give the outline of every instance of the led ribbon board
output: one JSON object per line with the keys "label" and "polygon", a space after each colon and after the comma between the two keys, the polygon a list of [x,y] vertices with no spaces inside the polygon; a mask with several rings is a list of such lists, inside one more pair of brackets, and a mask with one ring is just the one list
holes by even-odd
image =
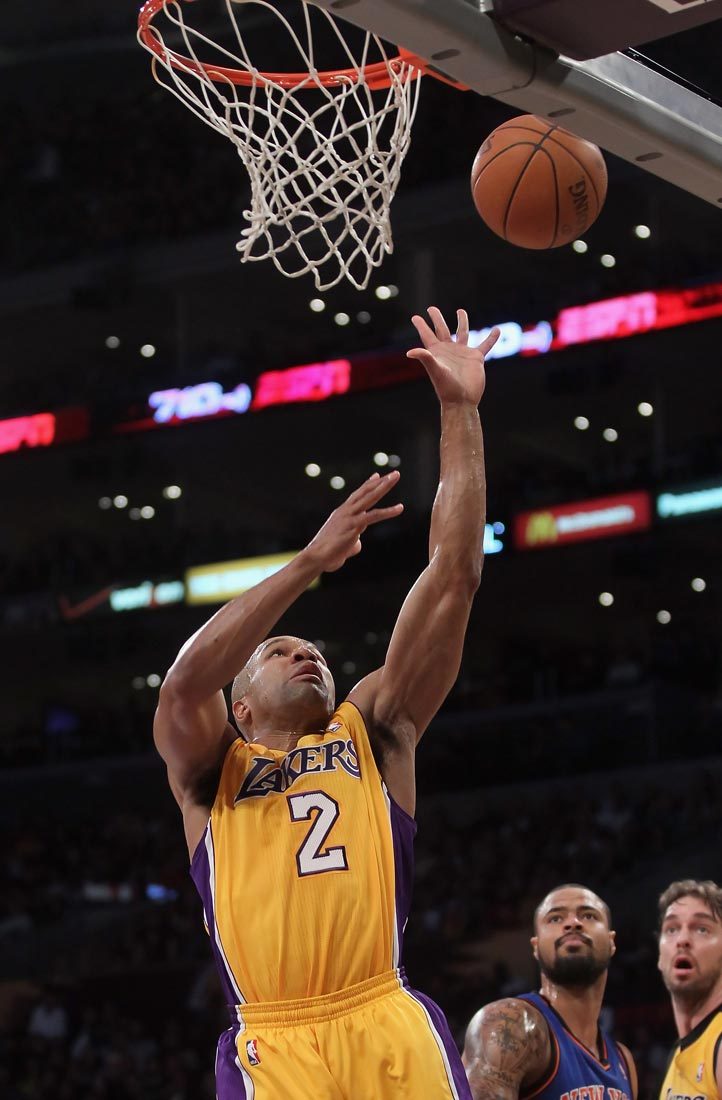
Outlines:
{"label": "led ribbon board", "polygon": [[645,492],[634,492],[561,505],[519,514],[514,519],[514,544],[517,549],[525,550],[608,537],[648,529],[651,524],[651,496]]}
{"label": "led ribbon board", "polygon": [[706,483],[702,485],[692,486],[683,491],[666,491],[658,495],[656,505],[657,515],[662,519],[676,518],[714,511],[722,510],[722,483],[712,484]]}
{"label": "led ribbon board", "polygon": [[283,405],[293,403],[322,401],[332,396],[347,393],[350,387],[352,366],[348,359],[296,367],[284,370],[264,373],[259,376],[252,405],[253,410],[258,410],[274,405]]}
{"label": "led ribbon board", "polygon": [[219,383],[211,381],[179,389],[175,388],[151,393],[148,400],[149,406],[153,411],[153,420],[159,424],[214,417],[227,413],[245,413],[250,406],[252,394],[248,384],[242,383],[226,394]]}
{"label": "led ribbon board", "polygon": [[[115,433],[127,433],[239,415],[275,406],[323,401],[331,397],[415,381],[423,375],[422,368],[397,351],[387,351],[261,373],[253,389],[244,382],[226,392],[218,381],[202,382],[192,386],[153,391],[145,400],[115,417],[111,424],[103,423],[100,409],[91,433],[90,410],[78,407],[0,420],[0,455],[28,448],[47,448],[56,444]],[[470,332],[471,345],[479,345],[494,326],[499,328],[501,336],[487,358],[533,357],[593,342],[608,341],[722,317],[722,281],[693,288],[642,292],[562,309],[554,322],[542,321],[524,325],[510,320]]]}
{"label": "led ribbon board", "polygon": [[88,436],[88,412],[82,408],[69,408],[54,413],[44,412],[10,419],[0,420],[0,455],[10,453],[24,449],[47,448],[57,443],[81,440]]}
{"label": "led ribbon board", "polygon": [[185,594],[185,588],[183,582],[179,580],[156,583],[146,581],[134,587],[116,588],[110,593],[109,600],[112,610],[117,612],[147,608],[155,608],[172,604],[182,602]]}
{"label": "led ribbon board", "polygon": [[[297,551],[222,562],[191,568],[185,573],[186,603],[193,605],[212,603],[222,603],[249,589],[276,572],[291,561],[296,556]],[[309,587],[316,587],[319,583],[317,579]]]}

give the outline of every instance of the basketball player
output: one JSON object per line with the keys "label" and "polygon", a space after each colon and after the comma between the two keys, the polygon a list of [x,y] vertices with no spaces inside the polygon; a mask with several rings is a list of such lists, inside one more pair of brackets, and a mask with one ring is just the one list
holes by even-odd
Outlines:
{"label": "basketball player", "polygon": [[659,936],[659,968],[670,996],[679,1039],[673,1048],[660,1095],[663,1100],[691,1099],[696,1100],[720,1100],[722,1096],[722,888],[712,881],[685,880],[672,883],[659,898],[660,931]]}
{"label": "basketball player", "polygon": [[[231,1013],[231,1027],[220,1037],[216,1065],[218,1100],[470,1100],[466,1076],[444,1018],[434,1003],[409,988],[400,963],[401,941],[410,903],[415,802],[414,758],[417,744],[456,679],[472,601],[480,580],[485,512],[485,471],[478,405],[485,387],[484,357],[499,336],[495,329],[478,349],[468,346],[468,315],[460,310],[455,341],[439,309],[429,309],[433,330],[421,316],[413,320],[423,345],[407,353],[424,365],[441,406],[440,480],[431,518],[428,563],[400,610],[383,666],[371,673],[336,707],[333,677],[319,649],[299,637],[266,637],[280,617],[322,572],[337,570],[361,550],[361,536],[370,525],[398,517],[402,504],[377,507],[398,482],[399,472],[372,476],[335,510],[310,543],[283,569],[223,607],[181,650],[161,689],[153,733],[183,818],[193,877],[204,903],[205,919]],[[222,688],[232,679],[232,712],[241,737],[229,723]]]}
{"label": "basketball player", "polygon": [[608,906],[590,890],[574,883],[558,887],[545,897],[535,911],[532,948],[541,972],[541,991],[497,1001],[480,1010],[469,1024],[463,1058],[474,1100],[515,1100],[534,1097],[546,1100],[637,1100],[637,1074],[629,1051],[600,1030],[599,1021],[609,964],[616,948]]}

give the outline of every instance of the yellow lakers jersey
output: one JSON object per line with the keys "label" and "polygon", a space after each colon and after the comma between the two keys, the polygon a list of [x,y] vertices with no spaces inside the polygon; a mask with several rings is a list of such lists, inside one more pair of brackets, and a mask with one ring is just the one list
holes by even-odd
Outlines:
{"label": "yellow lakers jersey", "polygon": [[715,1060],[722,1057],[722,1005],[720,1005],[674,1046],[660,1094],[660,1100],[721,1100],[715,1077]]}
{"label": "yellow lakers jersey", "polygon": [[207,828],[192,859],[191,874],[203,900],[205,920],[229,1005],[289,1000],[327,995],[399,967],[401,938],[410,902],[415,822],[390,798],[376,766],[363,719],[353,703],[341,703],[324,733],[303,736],[292,751],[281,751],[239,739],[228,750]]}

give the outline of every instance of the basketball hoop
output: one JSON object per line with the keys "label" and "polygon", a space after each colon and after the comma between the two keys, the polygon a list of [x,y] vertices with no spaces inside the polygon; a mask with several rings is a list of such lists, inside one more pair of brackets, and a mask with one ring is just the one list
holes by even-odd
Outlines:
{"label": "basketball hoop", "polygon": [[[425,61],[401,49],[393,56],[377,36],[363,32],[358,50],[353,51],[337,20],[308,0],[298,0],[302,31],[297,31],[271,0],[223,0],[233,34],[233,50],[185,23],[183,9],[190,0],[147,0],[139,13],[138,40],[153,56],[153,77],[203,121],[233,142],[251,180],[250,206],[242,215],[248,224],[236,246],[242,261],[272,260],[279,271],[292,279],[312,272],[317,289],[326,290],[346,279],[359,290],[367,288],[372,272],[393,249],[389,210],[396,191],[418,103],[420,76],[427,70]],[[248,34],[238,19],[252,8],[277,20],[277,29],[300,57],[299,72],[270,72],[257,69],[249,57]],[[320,20],[331,34],[348,66],[318,71],[313,33]],[[184,54],[168,47],[155,17],[165,15],[165,33],[183,41]],[[218,64],[207,59],[209,50],[220,59]]]}

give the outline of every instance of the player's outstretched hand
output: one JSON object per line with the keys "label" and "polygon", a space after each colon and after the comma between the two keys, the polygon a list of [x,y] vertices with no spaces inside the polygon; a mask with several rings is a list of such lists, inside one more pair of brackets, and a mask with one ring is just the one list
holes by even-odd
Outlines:
{"label": "player's outstretched hand", "polygon": [[357,555],[362,549],[361,536],[368,526],[397,517],[403,510],[403,504],[399,503],[383,508],[374,507],[397,484],[400,476],[399,471],[393,471],[383,476],[375,473],[357,489],[333,512],[307,547],[307,551],[317,558],[321,571],[328,572],[338,570],[348,558]]}
{"label": "player's outstretched hand", "polygon": [[424,346],[409,351],[407,355],[420,361],[424,367],[441,402],[446,404],[471,402],[477,406],[485,389],[485,357],[497,341],[500,333],[498,329],[494,328],[479,347],[469,347],[469,322],[466,310],[457,310],[458,325],[455,341],[440,310],[432,306],[427,310],[433,324],[433,330],[421,316],[415,315],[412,320]]}

